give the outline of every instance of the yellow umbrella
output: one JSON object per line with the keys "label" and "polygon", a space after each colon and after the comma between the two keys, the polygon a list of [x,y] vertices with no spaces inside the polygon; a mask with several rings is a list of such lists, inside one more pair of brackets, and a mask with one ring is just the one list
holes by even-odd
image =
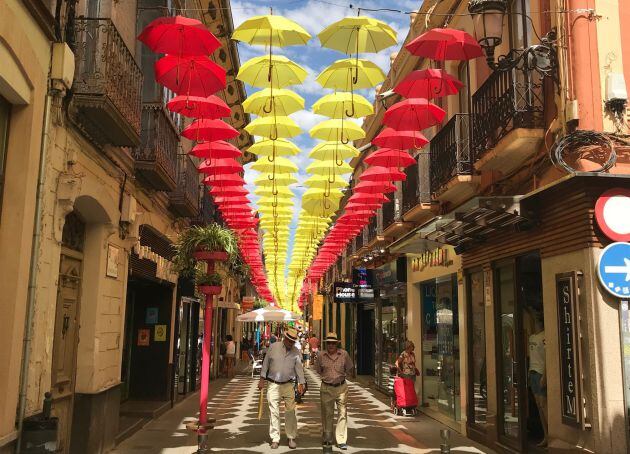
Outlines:
{"label": "yellow umbrella", "polygon": [[310,188],[303,192],[302,200],[312,198],[320,198],[324,197],[331,198],[335,198],[339,199],[343,197],[343,193],[339,189],[335,189],[328,192],[328,193],[322,189],[318,188]]}
{"label": "yellow umbrella", "polygon": [[241,66],[237,75],[238,79],[250,85],[257,87],[265,88],[273,86],[274,89],[303,83],[307,75],[306,70],[286,57],[281,55],[274,55],[270,56],[261,56],[250,59]]}
{"label": "yellow umbrella", "polygon": [[320,188],[329,191],[336,188],[344,188],[348,186],[348,182],[340,177],[331,182],[328,178],[319,175],[315,175],[310,177],[304,181],[304,185],[313,188]]}
{"label": "yellow umbrella", "polygon": [[263,174],[259,176],[254,180],[254,184],[258,186],[274,187],[277,191],[280,186],[286,186],[297,182],[297,178],[290,174],[275,173],[275,175]]}
{"label": "yellow umbrella", "polygon": [[276,197],[281,198],[290,198],[294,197],[294,194],[288,187],[278,188],[277,192],[275,195],[272,193],[272,189],[267,187],[258,187],[254,189],[254,194],[259,195],[263,197],[270,195],[274,195]]}
{"label": "yellow umbrella", "polygon": [[324,96],[315,102],[312,107],[314,113],[332,118],[338,119],[346,117],[351,117],[356,118],[370,115],[374,113],[374,109],[372,104],[367,99],[360,95],[356,95],[351,92],[336,92]]}
{"label": "yellow umbrella", "polygon": [[294,205],[292,199],[277,199],[275,200],[271,198],[266,198],[258,201],[257,204],[259,208],[266,207],[281,207],[288,206],[292,207]]}
{"label": "yellow umbrella", "polygon": [[309,165],[306,169],[307,172],[316,175],[340,175],[352,173],[353,169],[350,165],[343,161],[339,166],[335,161],[315,161]]}
{"label": "yellow umbrella", "polygon": [[257,118],[245,126],[245,130],[251,135],[261,136],[274,140],[278,138],[293,137],[302,133],[302,131],[298,125],[290,117],[282,116],[273,116],[271,117],[261,117]]}
{"label": "yellow umbrella", "polygon": [[336,22],[330,25],[318,34],[322,47],[328,48],[340,51],[347,54],[356,53],[376,53],[384,49],[397,44],[397,35],[393,28],[384,22],[379,20],[364,16],[359,16],[355,17],[347,17]]}
{"label": "yellow umbrella", "polygon": [[296,155],[300,152],[300,148],[292,142],[284,139],[279,139],[275,140],[264,139],[253,144],[248,150],[250,152],[260,156],[279,156]]}
{"label": "yellow umbrella", "polygon": [[276,89],[266,88],[254,93],[244,100],[242,104],[244,111],[250,113],[260,116],[268,116],[275,115],[286,116],[300,110],[304,109],[305,105],[305,100],[295,92],[287,89]]}
{"label": "yellow umbrella", "polygon": [[316,214],[321,215],[330,215],[334,213],[338,210],[339,206],[339,201],[337,201],[326,199],[310,199],[302,202],[302,207],[305,211]]}
{"label": "yellow umbrella", "polygon": [[385,75],[380,67],[368,60],[364,59],[343,59],[335,62],[325,69],[318,75],[316,80],[322,87],[327,88],[344,91],[350,91],[354,89],[370,88],[375,86],[384,81]]}
{"label": "yellow umbrella", "polygon": [[232,35],[232,39],[245,42],[251,45],[276,46],[280,47],[296,45],[303,45],[307,43],[312,36],[299,25],[295,22],[282,16],[274,15],[253,16],[246,20],[238,27],[234,31]]}
{"label": "yellow umbrella", "polygon": [[295,164],[286,158],[278,157],[270,161],[271,157],[265,157],[258,160],[251,165],[251,169],[256,170],[254,171],[273,173],[279,172],[284,173],[297,172],[298,168]]}
{"label": "yellow umbrella", "polygon": [[342,119],[330,119],[322,122],[313,127],[309,132],[311,137],[327,141],[339,141],[345,144],[351,141],[361,139],[365,137],[365,131],[357,124],[351,121],[345,121]]}
{"label": "yellow umbrella", "polygon": [[360,153],[355,147],[349,144],[344,144],[340,142],[332,141],[321,143],[315,146],[309,154],[309,158],[321,160],[331,160],[333,159],[339,162],[344,159],[357,157]]}

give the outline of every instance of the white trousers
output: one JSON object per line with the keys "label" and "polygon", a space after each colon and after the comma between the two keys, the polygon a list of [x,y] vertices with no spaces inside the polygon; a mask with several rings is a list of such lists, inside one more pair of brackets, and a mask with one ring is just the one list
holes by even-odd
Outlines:
{"label": "white trousers", "polygon": [[326,385],[322,382],[320,390],[321,410],[322,417],[323,437],[323,442],[333,442],[332,437],[333,427],[334,409],[336,404],[338,414],[335,435],[337,445],[347,443],[347,414],[346,403],[348,392],[348,387],[347,382],[341,385],[336,387]]}
{"label": "white trousers", "polygon": [[294,384],[291,382],[280,385],[268,381],[267,396],[270,414],[269,434],[272,442],[280,442],[280,403],[283,399],[285,403],[285,431],[288,439],[295,439],[297,436],[297,420],[295,408]]}

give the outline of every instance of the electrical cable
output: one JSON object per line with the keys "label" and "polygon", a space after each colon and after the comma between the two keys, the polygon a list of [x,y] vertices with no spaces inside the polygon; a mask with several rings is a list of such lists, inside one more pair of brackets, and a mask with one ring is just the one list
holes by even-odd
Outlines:
{"label": "electrical cable", "polygon": [[630,145],[630,141],[627,136],[616,134],[586,130],[576,130],[559,139],[552,147],[550,153],[551,160],[555,166],[560,167],[569,173],[574,173],[578,171],[567,162],[566,158],[570,156],[577,161],[577,160],[586,155],[590,155],[602,161],[603,156],[598,154],[607,151],[608,157],[600,168],[589,171],[599,173],[608,171],[614,166],[617,160],[616,144],[623,145]]}

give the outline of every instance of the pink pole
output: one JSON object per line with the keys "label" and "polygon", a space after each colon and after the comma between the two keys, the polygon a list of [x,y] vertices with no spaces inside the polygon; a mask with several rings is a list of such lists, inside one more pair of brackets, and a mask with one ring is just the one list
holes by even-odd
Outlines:
{"label": "pink pole", "polygon": [[206,429],[203,427],[207,422],[207,408],[209,387],[210,375],[210,358],[212,326],[213,302],[213,295],[206,295],[206,302],[204,316],[204,334],[202,348],[202,364],[201,379],[200,402],[200,412],[199,419],[200,433],[205,433]]}

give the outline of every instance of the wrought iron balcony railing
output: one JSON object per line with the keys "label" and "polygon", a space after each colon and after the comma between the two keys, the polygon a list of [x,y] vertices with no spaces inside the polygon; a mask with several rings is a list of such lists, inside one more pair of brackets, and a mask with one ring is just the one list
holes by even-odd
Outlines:
{"label": "wrought iron balcony railing", "polygon": [[452,178],[457,175],[470,175],[472,170],[471,150],[470,141],[470,115],[466,113],[460,113],[454,115],[440,130],[433,138],[430,143],[430,180],[431,192],[435,192]]}
{"label": "wrought iron balcony railing", "polygon": [[370,221],[367,226],[367,243],[369,243],[374,240],[379,232],[378,225],[378,213],[370,219]]}
{"label": "wrought iron balcony railing", "polygon": [[136,146],[140,143],[142,73],[135,60],[120,34],[110,19],[77,18],[74,22],[74,32],[69,39],[72,48],[75,53],[75,75],[72,90],[71,116],[76,124],[90,137],[98,143],[119,146]]}
{"label": "wrought iron balcony railing", "polygon": [[416,206],[420,202],[419,197],[419,183],[418,160],[416,158],[416,163],[410,166],[405,169],[406,179],[402,183],[402,213],[405,213]]}
{"label": "wrought iron balcony railing", "polygon": [[356,251],[362,248],[364,244],[364,236],[363,234],[364,230],[361,230],[356,237],[355,244],[355,251]]}
{"label": "wrought iron balcony railing", "polygon": [[542,75],[535,71],[514,69],[509,71],[495,71],[472,96],[472,111],[473,161],[477,160],[485,151],[493,147],[512,130],[520,128],[544,128],[543,109],[544,105]]}
{"label": "wrought iron balcony railing", "polygon": [[198,172],[195,164],[191,157],[185,154],[182,154],[177,156],[177,185],[175,190],[170,193],[170,207],[174,213],[182,217],[194,218],[198,216],[199,208],[199,193],[200,189]]}
{"label": "wrought iron balcony railing", "polygon": [[393,199],[395,194],[390,193],[385,196],[390,200],[382,205],[382,226],[383,230],[387,229],[390,225],[394,223],[395,219],[395,204]]}
{"label": "wrought iron balcony railing", "polygon": [[217,208],[213,201],[213,200],[209,193],[202,186],[200,189],[203,194],[200,200],[200,206],[198,216],[191,220],[192,225],[207,225],[211,223],[217,223],[223,225],[223,221]]}
{"label": "wrought iron balcony railing", "polygon": [[135,169],[141,180],[145,181],[154,189],[162,191],[171,191],[175,189],[177,176],[176,172],[179,137],[169,115],[165,110],[162,103],[144,103],[142,113],[141,145],[131,150],[135,160]]}

